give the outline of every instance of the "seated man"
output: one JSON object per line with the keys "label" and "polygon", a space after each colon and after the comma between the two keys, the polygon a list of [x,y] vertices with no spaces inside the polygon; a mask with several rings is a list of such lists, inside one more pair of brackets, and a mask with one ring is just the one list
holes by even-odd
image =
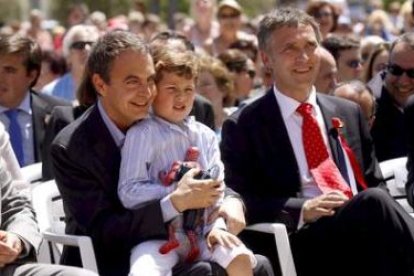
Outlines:
{"label": "seated man", "polygon": [[[130,126],[146,117],[155,94],[154,71],[153,61],[146,43],[136,35],[128,32],[113,31],[100,38],[90,54],[81,87],[86,95],[96,99],[96,103],[74,122],[61,131],[53,142],[51,151],[56,181],[64,202],[67,219],[66,232],[70,234],[79,234],[91,236],[94,245],[100,275],[127,275],[129,268],[129,257],[132,246],[151,239],[167,239],[167,226],[169,219],[188,209],[203,208],[222,194],[222,186],[215,180],[197,180],[193,178],[195,171],[188,172],[177,185],[177,189],[160,200],[154,200],[133,210],[128,210],[123,207],[117,195],[117,188],[121,158],[120,149],[124,141],[126,132]],[[245,224],[241,204],[237,194],[232,191],[226,191],[227,196],[221,208],[227,214],[226,218],[229,231],[239,232]],[[200,262],[193,264],[180,264],[173,269],[173,275],[223,275],[224,271],[215,264],[206,262]],[[65,247],[62,260],[66,264],[79,264],[79,253],[72,248]],[[271,268],[266,268],[263,259],[258,261],[258,275],[273,275]]]}
{"label": "seated man", "polygon": [[[263,96],[235,113],[223,124],[221,151],[226,174],[225,183],[240,193],[245,201],[249,216],[247,220],[251,223],[282,221],[291,231],[289,238],[298,275],[320,276],[325,275],[373,275],[377,276],[402,275],[412,275],[414,268],[414,219],[382,188],[385,184],[380,173],[366,122],[358,105],[336,97],[316,93],[313,84],[319,69],[320,37],[318,26],[312,17],[297,9],[286,8],[276,10],[266,15],[260,23],[258,35],[262,58],[266,66],[271,68],[275,82],[271,90]],[[268,243],[263,243],[258,236],[249,241],[243,240],[253,251],[258,252],[271,249]]]}
{"label": "seated man", "polygon": [[25,276],[29,275],[36,276],[52,275],[73,276],[91,276],[96,275],[96,273],[78,268],[55,265],[35,263],[36,253],[42,239],[37,227],[34,212],[28,199],[17,191],[11,184],[11,176],[7,170],[3,159],[0,159],[0,211],[0,275],[5,276]]}

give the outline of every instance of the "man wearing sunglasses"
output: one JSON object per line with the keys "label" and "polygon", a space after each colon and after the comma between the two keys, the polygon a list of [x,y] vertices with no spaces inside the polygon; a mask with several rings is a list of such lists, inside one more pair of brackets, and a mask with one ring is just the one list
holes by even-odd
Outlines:
{"label": "man wearing sunglasses", "polygon": [[408,97],[414,93],[414,33],[405,33],[395,40],[391,46],[389,61],[386,69],[386,73],[381,93],[373,93],[381,96],[377,100],[377,108],[376,117],[371,132],[375,146],[378,160],[381,161],[408,155],[407,150],[405,136],[406,129],[404,123],[404,117],[403,110],[407,102]]}
{"label": "man wearing sunglasses", "polygon": [[361,78],[362,68],[362,61],[361,56],[360,41],[352,37],[347,35],[343,36],[336,35],[332,35],[325,39],[322,44],[334,57],[336,61],[338,69],[338,82],[345,82]]}
{"label": "man wearing sunglasses", "polygon": [[63,41],[63,54],[70,69],[65,75],[42,88],[44,93],[65,99],[69,101],[74,101],[77,88],[81,82],[81,78],[85,65],[88,56],[92,46],[95,43],[99,36],[99,32],[94,26],[84,25],[74,25],[66,34]]}

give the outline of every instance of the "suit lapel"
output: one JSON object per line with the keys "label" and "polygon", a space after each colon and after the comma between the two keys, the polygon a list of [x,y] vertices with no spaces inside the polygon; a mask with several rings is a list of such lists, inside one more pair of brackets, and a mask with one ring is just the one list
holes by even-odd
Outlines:
{"label": "suit lapel", "polygon": [[339,146],[339,140],[336,131],[333,126],[332,123],[332,118],[335,117],[340,117],[337,115],[339,115],[337,111],[336,106],[326,98],[319,95],[317,97],[317,101],[322,113],[324,120],[328,137],[328,139],[332,155],[334,161],[337,165],[339,164],[338,153],[338,149],[342,147]]}
{"label": "suit lapel", "polygon": [[265,124],[262,124],[263,130],[267,137],[269,149],[271,151],[271,155],[282,162],[277,166],[282,169],[285,168],[298,179],[292,183],[300,183],[300,179],[299,170],[295,155],[288,134],[285,123],[284,123],[280,108],[272,89],[266,93],[262,100],[263,106],[261,109]]}
{"label": "suit lapel", "polygon": [[90,131],[91,139],[91,147],[95,153],[96,158],[94,158],[96,167],[97,166],[102,177],[103,177],[107,180],[102,183],[109,183],[113,186],[109,187],[105,187],[105,189],[111,189],[111,193],[116,186],[111,184],[117,183],[118,179],[120,164],[121,156],[120,151],[108,129],[105,124],[99,112],[97,105],[94,105],[90,111],[91,113],[87,120],[89,120],[86,123]]}
{"label": "suit lapel", "polygon": [[30,93],[30,97],[32,113],[33,135],[33,140],[35,147],[34,153],[35,161],[37,162],[40,160],[41,144],[44,138],[45,132],[45,126],[46,122],[44,121],[48,112],[48,104],[40,98],[31,92]]}

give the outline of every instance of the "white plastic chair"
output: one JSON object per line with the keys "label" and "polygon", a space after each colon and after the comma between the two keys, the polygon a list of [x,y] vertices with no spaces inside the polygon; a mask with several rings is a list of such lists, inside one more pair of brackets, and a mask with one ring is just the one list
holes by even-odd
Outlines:
{"label": "white plastic chair", "polygon": [[254,224],[247,227],[246,230],[256,231],[266,233],[274,234],[277,250],[278,257],[278,261],[280,265],[282,276],[297,276],[292,253],[288,236],[287,230],[285,225],[281,223],[257,223],[259,224]]}
{"label": "white plastic chair", "polygon": [[396,201],[400,203],[407,212],[412,213],[414,212],[412,207],[408,203],[405,189],[405,185],[407,180],[407,175],[408,173],[406,167],[407,157],[401,157],[380,162],[380,167],[381,171],[391,195],[396,199]]}
{"label": "white plastic chair", "polygon": [[42,163],[40,162],[38,162],[21,168],[21,172],[23,176],[24,179],[30,183],[35,183],[41,181],[42,177]]}
{"label": "white plastic chair", "polygon": [[74,246],[79,247],[83,268],[98,272],[95,255],[91,239],[87,236],[78,236],[65,234],[65,226],[63,206],[62,200],[54,179],[49,181],[36,184],[32,187],[32,204],[37,215],[38,225],[40,230],[43,235],[44,239],[48,242],[50,254],[49,258],[42,258],[42,256],[38,256],[40,262],[50,262],[52,263],[59,260],[61,255],[62,245]]}

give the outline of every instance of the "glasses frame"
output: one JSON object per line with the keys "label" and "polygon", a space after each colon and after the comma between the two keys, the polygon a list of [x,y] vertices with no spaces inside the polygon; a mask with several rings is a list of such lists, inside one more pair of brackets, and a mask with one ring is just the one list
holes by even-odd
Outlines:
{"label": "glasses frame", "polygon": [[80,50],[84,50],[88,44],[91,48],[95,43],[94,41],[76,41],[72,43],[71,42],[70,49]]}
{"label": "glasses frame", "polygon": [[391,75],[399,77],[401,76],[405,73],[409,78],[414,79],[414,68],[408,68],[406,69],[396,64],[388,64],[387,67],[387,73],[388,71]]}

